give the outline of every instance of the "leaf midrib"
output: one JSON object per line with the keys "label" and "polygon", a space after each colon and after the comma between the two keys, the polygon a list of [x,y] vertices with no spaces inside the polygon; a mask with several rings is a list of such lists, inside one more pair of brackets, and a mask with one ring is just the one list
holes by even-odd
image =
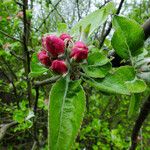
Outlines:
{"label": "leaf midrib", "polygon": [[64,109],[65,99],[67,94],[69,82],[66,78],[66,82],[65,85],[66,85],[64,94],[63,99],[62,107],[61,108],[61,112],[60,121],[58,134],[57,139],[56,148],[58,148],[58,145],[60,136],[60,132],[62,125],[61,127],[62,122],[62,118]]}

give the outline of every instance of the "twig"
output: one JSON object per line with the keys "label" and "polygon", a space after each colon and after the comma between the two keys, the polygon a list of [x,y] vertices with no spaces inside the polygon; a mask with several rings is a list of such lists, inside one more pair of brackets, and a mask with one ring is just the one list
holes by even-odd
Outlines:
{"label": "twig", "polygon": [[[51,10],[46,17],[45,19],[44,17],[43,21],[36,30],[36,32],[39,31],[39,30],[43,25],[45,22],[47,18],[48,20],[48,18],[50,15],[55,9],[55,8]],[[57,7],[57,5],[62,1],[60,0],[55,4],[54,8],[55,7]]]}
{"label": "twig", "polygon": [[77,9],[78,17],[78,22],[81,18],[79,6],[79,2],[80,1],[76,0]]}
{"label": "twig", "polygon": [[145,41],[150,35],[150,17],[142,26],[144,30],[145,36]]}
{"label": "twig", "polygon": [[11,80],[3,70],[2,72],[3,74],[12,85],[13,86],[13,90],[16,100],[17,106],[19,109],[19,102],[18,98],[17,91],[16,87],[12,79]]}
{"label": "twig", "polygon": [[28,22],[26,14],[26,10],[28,6],[28,0],[23,0],[23,26],[24,24],[23,33],[23,40],[24,56],[24,60],[25,58],[24,65],[25,71],[27,83],[27,89],[28,95],[29,107],[31,107],[31,84],[29,76],[30,70],[30,54],[28,50],[28,46],[26,45],[28,45],[28,41],[29,37],[28,38],[29,32],[28,26],[29,27],[28,25],[27,27],[27,22]]}
{"label": "twig", "polygon": [[37,142],[35,140],[34,142],[31,150],[36,150],[37,148]]}
{"label": "twig", "polygon": [[61,76],[54,76],[56,77],[52,77],[48,79],[41,81],[36,81],[32,84],[34,85],[37,86],[44,86],[44,85],[56,82]]}
{"label": "twig", "polygon": [[23,58],[12,51],[10,51],[10,55],[11,54],[19,60],[25,61],[24,60],[24,58]]}
{"label": "twig", "polygon": [[11,40],[20,41],[18,42],[23,43],[21,40],[14,37],[5,32],[1,30],[0,29],[0,33],[1,33],[7,37],[13,39]]}
{"label": "twig", "polygon": [[52,4],[51,0],[50,3],[56,11],[61,18],[63,23],[64,22],[65,24],[65,19],[63,17],[59,12],[56,6]]}
{"label": "twig", "polygon": [[148,117],[149,111],[150,113],[150,94],[148,98],[146,101],[145,101],[140,111],[140,113],[136,121],[132,132],[131,141],[131,146],[129,150],[135,150],[137,146],[138,140],[137,138],[142,125],[147,117]]}
{"label": "twig", "polygon": [[36,94],[35,102],[34,107],[34,114],[36,115],[37,108],[39,95],[39,87],[36,86],[35,88]]}
{"label": "twig", "polygon": [[22,7],[24,5],[16,0],[14,0],[16,4],[17,4]]}
{"label": "twig", "polygon": [[[106,38],[109,34],[112,28],[112,22],[110,22],[108,26],[108,28],[105,33],[101,40],[99,47],[101,48],[102,47],[104,42]],[[117,15],[119,14],[121,9],[124,2],[124,0],[121,0],[118,8],[116,12],[116,16]]]}
{"label": "twig", "polygon": [[1,142],[4,137],[8,129],[13,126],[17,124],[17,122],[15,121],[10,123],[2,125],[1,124],[0,133],[0,140]]}
{"label": "twig", "polygon": [[7,62],[3,56],[0,56],[0,57],[5,65],[7,67],[11,74],[15,79],[16,81],[17,79],[17,77],[15,73],[12,69],[11,65]]}

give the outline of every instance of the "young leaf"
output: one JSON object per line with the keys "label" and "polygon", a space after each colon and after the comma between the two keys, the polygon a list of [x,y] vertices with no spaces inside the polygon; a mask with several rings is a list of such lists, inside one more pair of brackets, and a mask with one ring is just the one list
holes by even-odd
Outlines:
{"label": "young leaf", "polygon": [[132,94],[130,99],[130,103],[128,111],[128,117],[130,118],[131,117],[138,111],[140,102],[140,98],[139,94]]}
{"label": "young leaf", "polygon": [[82,65],[82,68],[87,75],[94,78],[101,78],[105,77],[108,72],[111,68],[111,65],[108,58],[99,52],[97,52],[89,54],[87,62],[88,62],[88,64]]}
{"label": "young leaf", "polygon": [[51,90],[50,95],[49,110],[48,123],[48,146],[49,150],[56,150],[60,149],[63,150],[67,150],[71,149],[71,147],[76,137],[82,121],[85,108],[85,94],[80,84],[80,81],[69,81],[65,79],[67,78],[62,78],[54,84]]}
{"label": "young leaf", "polygon": [[[119,68],[113,73],[111,73],[107,75],[106,76],[104,79],[92,79],[86,80],[90,85],[95,87],[104,92],[109,93],[121,94],[130,95],[132,93],[138,93],[143,92],[146,88],[146,84],[142,81],[138,79],[134,83],[135,79],[135,71],[133,67],[128,66],[124,66]],[[134,87],[137,86],[134,90],[132,88]]]}
{"label": "young leaf", "polygon": [[85,28],[90,24],[91,24],[90,31],[89,30],[89,35],[96,29],[105,22],[109,14],[111,14],[114,9],[115,9],[114,4],[113,2],[109,2],[108,4],[101,9],[95,11],[91,13],[77,23],[71,30],[72,34],[77,35],[79,35],[79,31],[80,27],[82,27],[82,31],[84,31]]}
{"label": "young leaf", "polygon": [[144,81],[139,79],[134,79],[133,81],[129,81],[125,82],[125,84],[130,92],[133,93],[140,93],[144,91],[145,91],[146,87],[146,85]]}
{"label": "young leaf", "polygon": [[141,53],[141,49],[139,49],[143,46],[144,42],[144,32],[141,26],[136,22],[135,21],[122,16],[115,16],[113,20],[113,27],[114,27],[116,31],[113,36],[112,39],[112,45],[118,55],[123,58],[127,59],[131,56],[136,56]]}
{"label": "young leaf", "polygon": [[33,77],[37,77],[43,74],[44,73],[45,73],[49,70],[42,65],[40,63],[37,57],[37,56],[36,52],[34,55],[33,53],[31,64],[31,71],[30,76]]}
{"label": "young leaf", "polygon": [[58,23],[57,26],[58,32],[61,33],[65,33],[66,32],[67,33],[68,28],[67,24],[63,23]]}

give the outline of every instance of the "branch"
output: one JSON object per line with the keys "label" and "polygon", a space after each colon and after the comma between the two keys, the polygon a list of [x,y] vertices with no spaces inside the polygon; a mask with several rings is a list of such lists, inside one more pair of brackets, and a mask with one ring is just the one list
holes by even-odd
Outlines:
{"label": "branch", "polygon": [[[110,25],[109,23],[108,28],[105,33],[101,40],[99,47],[101,48],[106,38],[109,34],[112,28],[112,22],[110,22]],[[124,0],[121,0],[118,8],[116,12],[116,16],[117,15],[119,14],[121,9],[124,2]]]}
{"label": "branch", "polygon": [[39,31],[39,30],[43,25],[46,20],[47,18],[48,20],[48,18],[53,11],[55,10],[55,6],[56,8],[57,6],[61,1],[62,0],[59,0],[55,5],[54,7],[53,5],[54,9],[51,10],[46,17],[46,18],[44,18],[42,23],[40,25],[36,30],[36,32]]}
{"label": "branch", "polygon": [[6,124],[2,124],[0,130],[0,140],[1,142],[4,137],[8,129],[13,126],[17,124],[17,122],[16,121]]}
{"label": "branch", "polygon": [[78,22],[81,18],[79,5],[79,2],[80,1],[76,0],[77,10],[78,18]]}
{"label": "branch", "polygon": [[28,0],[23,0],[23,26],[24,24],[23,33],[23,42],[24,56],[25,62],[24,60],[24,65],[25,73],[27,81],[27,90],[28,94],[29,108],[31,105],[31,84],[29,76],[30,70],[30,54],[28,50],[28,46],[29,32],[29,25],[26,23],[28,22],[26,14],[26,10],[28,7]]}
{"label": "branch", "polygon": [[150,111],[150,94],[148,98],[146,101],[145,101],[140,111],[140,113],[136,121],[132,132],[131,141],[131,146],[129,150],[135,150],[137,146],[138,141],[137,139],[140,129],[146,118],[147,118]]}
{"label": "branch", "polygon": [[144,30],[145,36],[145,41],[150,35],[150,17],[142,26]]}
{"label": "branch", "polygon": [[41,86],[52,83],[56,82],[61,76],[54,76],[56,77],[52,77],[48,79],[41,81],[36,81],[32,84],[36,86]]}
{"label": "branch", "polygon": [[65,19],[63,17],[59,12],[55,4],[54,6],[50,0],[50,3],[56,11],[61,18],[64,23],[65,23]]}
{"label": "branch", "polygon": [[10,51],[10,55],[11,54],[19,60],[25,61],[24,60],[24,58],[19,55],[18,55],[12,51]]}
{"label": "branch", "polygon": [[36,95],[34,107],[34,114],[36,115],[37,108],[39,95],[39,87],[35,87]]}
{"label": "branch", "polygon": [[13,40],[18,41],[21,43],[23,43],[21,40],[14,37],[1,30],[0,29],[0,33],[1,33],[7,37]]}
{"label": "branch", "polygon": [[12,79],[9,78],[9,77],[5,72],[1,70],[3,75],[5,76],[7,80],[11,83],[13,87],[13,91],[16,99],[17,106],[19,109],[19,100],[17,92],[17,89]]}

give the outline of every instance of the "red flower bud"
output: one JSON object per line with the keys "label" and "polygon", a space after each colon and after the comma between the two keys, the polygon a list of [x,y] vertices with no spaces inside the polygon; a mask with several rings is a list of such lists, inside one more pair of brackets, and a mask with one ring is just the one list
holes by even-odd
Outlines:
{"label": "red flower bud", "polygon": [[64,53],[65,48],[65,44],[63,40],[54,35],[48,35],[50,36],[45,36],[47,37],[43,38],[43,43],[42,41],[43,45],[45,45],[47,51],[51,53],[50,54],[54,57],[57,57],[58,55]]}
{"label": "red flower bud", "polygon": [[73,58],[78,62],[84,59],[87,59],[88,53],[88,47],[82,42],[79,41],[75,43],[74,47],[73,47],[71,52],[70,57]]}
{"label": "red flower bud", "polygon": [[37,55],[39,60],[42,64],[46,66],[50,66],[51,65],[51,61],[46,51],[44,50],[40,51]]}
{"label": "red flower bud", "polygon": [[66,40],[71,40],[73,38],[68,34],[64,33],[60,35],[60,37],[63,41]]}
{"label": "red flower bud", "polygon": [[55,60],[52,62],[51,69],[55,72],[61,74],[65,74],[66,73],[68,69],[67,70],[67,66],[64,60]]}

